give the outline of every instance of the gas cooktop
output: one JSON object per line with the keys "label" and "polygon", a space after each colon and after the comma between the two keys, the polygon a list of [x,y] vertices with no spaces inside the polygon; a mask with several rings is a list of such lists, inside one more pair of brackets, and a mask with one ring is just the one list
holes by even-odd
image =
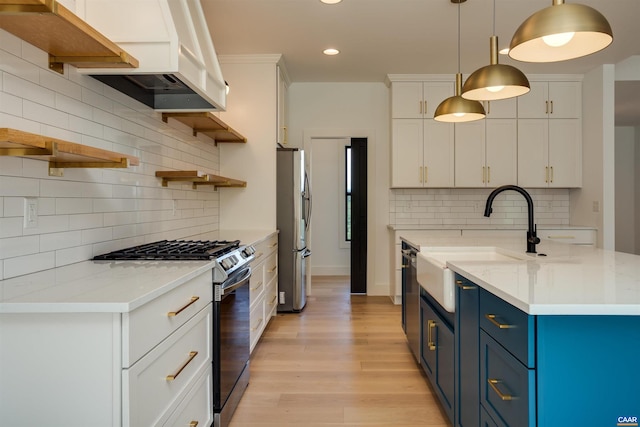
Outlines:
{"label": "gas cooktop", "polygon": [[230,241],[223,240],[219,241],[183,240],[164,240],[127,248],[95,256],[92,260],[205,260],[218,259],[224,255],[239,248],[240,240]]}

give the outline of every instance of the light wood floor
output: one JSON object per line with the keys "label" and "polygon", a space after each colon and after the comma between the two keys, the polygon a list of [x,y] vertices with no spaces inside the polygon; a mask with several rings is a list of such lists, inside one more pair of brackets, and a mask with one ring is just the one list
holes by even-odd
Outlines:
{"label": "light wood floor", "polygon": [[308,299],[307,306],[300,314],[279,313],[269,324],[252,355],[250,383],[234,415],[230,427],[279,427],[396,426],[413,427],[424,426],[441,427],[450,426],[422,372],[409,350],[401,326],[401,307],[393,305],[388,297],[350,296],[348,277],[314,277],[313,282],[313,296]]}

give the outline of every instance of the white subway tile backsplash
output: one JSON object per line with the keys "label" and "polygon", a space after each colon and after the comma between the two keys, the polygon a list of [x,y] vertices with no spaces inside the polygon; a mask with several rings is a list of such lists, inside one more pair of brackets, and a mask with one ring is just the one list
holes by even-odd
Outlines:
{"label": "white subway tile backsplash", "polygon": [[77,246],[65,249],[55,251],[55,266],[58,267],[74,263],[83,261],[89,259],[93,256],[92,245],[85,245],[83,246]]}
{"label": "white subway tile backsplash", "polygon": [[0,239],[11,237],[16,237],[22,235],[23,222],[23,217],[10,217],[4,218],[0,217]]}
{"label": "white subway tile backsplash", "polygon": [[55,252],[43,252],[41,253],[13,258],[4,259],[3,277],[8,278],[50,269],[55,267]]}
{"label": "white subway tile backsplash", "polygon": [[9,176],[0,176],[0,196],[14,196],[33,197],[38,196],[40,191],[39,180],[30,178],[15,177]]}
{"label": "white subway tile backsplash", "polygon": [[[29,73],[19,73],[20,77],[14,75],[4,67],[3,82],[3,91],[22,98],[27,101],[52,108],[55,106],[55,92],[38,84],[39,76],[39,72],[33,76]],[[14,66],[22,68],[27,63],[23,61],[24,62]],[[27,80],[32,76],[33,80]]]}
{"label": "white subway tile backsplash", "polygon": [[22,98],[15,96],[5,92],[0,92],[0,112],[17,116],[22,116],[23,108],[23,103]]}
{"label": "white subway tile backsplash", "polygon": [[82,243],[80,231],[70,231],[68,232],[54,233],[44,234],[40,236],[40,251],[46,252],[78,246]]}
{"label": "white subway tile backsplash", "polygon": [[104,223],[104,218],[103,214],[99,213],[94,213],[90,214],[81,214],[69,215],[69,230],[82,230],[100,227],[103,227]]}
{"label": "white subway tile backsplash", "polygon": [[37,253],[39,252],[39,236],[21,236],[19,237],[14,237],[2,239],[0,241],[0,258],[10,258],[22,256]]}
{"label": "white subway tile backsplash", "polygon": [[92,200],[87,198],[55,198],[56,213],[57,215],[66,214],[73,214],[92,213]]}
{"label": "white subway tile backsplash", "polygon": [[43,104],[26,100],[25,99],[23,106],[23,117],[32,120],[58,127],[67,128],[69,127],[69,114]]}

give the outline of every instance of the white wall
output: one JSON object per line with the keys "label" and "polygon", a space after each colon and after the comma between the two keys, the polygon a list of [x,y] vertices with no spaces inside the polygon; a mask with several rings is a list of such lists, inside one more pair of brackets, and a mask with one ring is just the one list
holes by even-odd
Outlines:
{"label": "white wall", "polygon": [[[615,195],[614,106],[614,67],[610,65],[605,65],[593,70],[584,76],[583,85],[583,106],[589,106],[583,109],[583,188],[571,190],[570,195],[570,222],[577,225],[592,226],[597,227],[597,245],[606,249],[614,249],[615,234]],[[597,210],[593,205],[597,202]]]}
{"label": "white wall", "polygon": [[344,229],[341,225],[344,220],[344,204],[340,203],[344,196],[344,148],[349,139],[312,139],[310,178],[313,197],[313,213],[311,218],[312,250],[313,255],[310,259],[311,275],[350,275],[350,247],[345,244],[345,240],[343,235]]}
{"label": "white wall", "polygon": [[616,127],[615,132],[615,180],[616,184],[615,205],[616,219],[615,250],[630,253],[636,253],[636,193],[640,190],[636,184],[636,144],[635,127]]}
{"label": "white wall", "polygon": [[227,111],[219,113],[222,120],[247,138],[247,144],[227,144],[221,147],[220,152],[221,161],[220,168],[222,173],[247,182],[247,188],[222,192],[220,198],[221,207],[220,218],[220,228],[227,230],[241,229],[276,230],[276,140],[277,118],[277,64],[282,55],[221,55],[219,59],[224,76],[230,87],[227,102]]}
{"label": "white wall", "polygon": [[[289,139],[292,146],[303,147],[308,150],[307,159],[314,154],[305,144],[305,140],[310,141],[313,137],[332,138],[368,137],[368,229],[367,286],[368,294],[389,295],[390,234],[387,228],[389,203],[389,148],[390,130],[389,90],[383,83],[293,83],[289,89],[290,112],[289,119],[290,128]],[[314,237],[324,230],[311,229],[311,248],[314,252]],[[311,262],[313,267],[314,260],[312,255]]]}
{"label": "white wall", "polygon": [[[47,162],[15,157],[0,157],[0,279],[7,278],[86,260],[97,254],[155,240],[185,238],[218,230],[219,194],[211,188],[203,187],[193,190],[190,184],[172,183],[164,189],[155,174],[156,170],[197,169],[219,174],[219,150],[207,136],[192,137],[191,130],[172,120],[165,124],[158,113],[90,77],[78,74],[75,68],[66,65],[64,76],[49,70],[46,53],[0,29],[0,127],[7,127],[137,156],[141,159],[140,166],[123,169],[66,169],[62,178],[48,176]],[[39,207],[38,228],[23,229],[23,197],[37,197]]]}

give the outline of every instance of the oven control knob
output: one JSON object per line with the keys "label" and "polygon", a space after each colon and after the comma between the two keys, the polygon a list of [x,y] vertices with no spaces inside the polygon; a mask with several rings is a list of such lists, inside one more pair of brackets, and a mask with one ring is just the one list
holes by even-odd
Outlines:
{"label": "oven control knob", "polygon": [[254,254],[255,253],[255,249],[251,246],[248,246],[244,248],[243,253],[245,257],[248,257]]}

